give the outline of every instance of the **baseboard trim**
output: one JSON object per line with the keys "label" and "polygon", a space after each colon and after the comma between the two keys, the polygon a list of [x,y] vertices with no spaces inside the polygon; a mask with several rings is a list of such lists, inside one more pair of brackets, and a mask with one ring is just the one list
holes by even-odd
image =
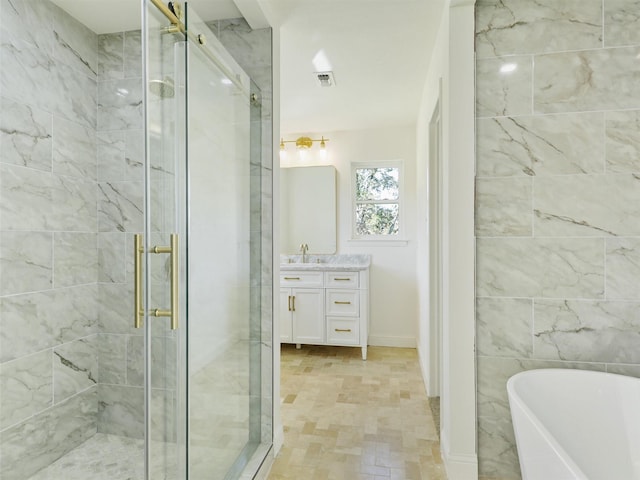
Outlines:
{"label": "baseboard trim", "polygon": [[[445,466],[446,473],[449,480],[478,480],[478,460],[476,454],[470,454],[450,453],[441,447],[441,454],[443,462]],[[442,432],[441,446],[448,445],[448,440],[445,439],[446,433]]]}
{"label": "baseboard trim", "polygon": [[368,345],[371,346],[397,347],[402,348],[416,348],[416,337],[402,337],[386,336],[368,335]]}

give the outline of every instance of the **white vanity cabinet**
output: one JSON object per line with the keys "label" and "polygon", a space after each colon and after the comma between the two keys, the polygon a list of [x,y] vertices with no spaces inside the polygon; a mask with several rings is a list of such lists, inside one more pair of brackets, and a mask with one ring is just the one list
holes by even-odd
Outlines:
{"label": "white vanity cabinet", "polygon": [[323,269],[322,265],[312,266],[308,266],[306,270],[293,270],[289,268],[280,275],[280,334],[282,343],[329,345],[357,346],[362,348],[362,356],[366,361],[369,317],[368,308],[369,272],[368,267],[354,270],[330,268]]}

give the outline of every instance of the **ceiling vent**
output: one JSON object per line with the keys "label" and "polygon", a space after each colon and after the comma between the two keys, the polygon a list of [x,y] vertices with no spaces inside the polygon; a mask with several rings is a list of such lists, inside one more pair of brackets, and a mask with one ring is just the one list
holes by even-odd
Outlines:
{"label": "ceiling vent", "polygon": [[335,85],[335,81],[334,76],[332,71],[327,71],[325,72],[314,72],[314,76],[315,75],[318,82],[321,87],[330,87]]}

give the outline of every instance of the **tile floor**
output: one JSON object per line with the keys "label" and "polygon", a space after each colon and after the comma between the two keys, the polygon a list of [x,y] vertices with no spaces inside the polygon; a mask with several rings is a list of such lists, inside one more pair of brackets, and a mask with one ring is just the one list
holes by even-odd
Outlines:
{"label": "tile floor", "polygon": [[[191,476],[197,480],[223,479],[249,440],[250,413],[249,380],[250,352],[248,343],[241,343],[229,348],[224,354],[217,357],[191,377],[191,405],[190,439]],[[143,480],[144,476],[144,440],[98,433],[91,438],[31,477],[29,480]],[[185,467],[177,467],[185,452],[177,449],[176,444],[153,441],[151,445],[151,476],[152,480],[176,479],[182,477],[176,473]],[[161,406],[154,405],[158,421],[153,424],[154,432],[173,424],[173,416],[160,410]]]}
{"label": "tile floor", "polygon": [[422,379],[415,349],[369,347],[367,362],[361,360],[359,348],[303,346],[299,351],[292,345],[283,345],[281,357],[281,380],[282,414],[284,426],[284,444],[274,463],[268,480],[294,479],[315,480],[325,479],[346,480],[367,479],[446,480],[440,456],[438,438]]}
{"label": "tile floor", "polygon": [[32,476],[29,480],[73,480],[98,479],[143,480],[143,441],[120,436],[103,434],[98,433],[82,444],[44,469]]}

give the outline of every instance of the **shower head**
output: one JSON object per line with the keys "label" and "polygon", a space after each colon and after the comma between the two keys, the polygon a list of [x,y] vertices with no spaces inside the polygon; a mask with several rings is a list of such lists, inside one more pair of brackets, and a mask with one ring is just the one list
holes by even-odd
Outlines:
{"label": "shower head", "polygon": [[166,77],[162,80],[157,79],[149,81],[149,91],[155,95],[159,96],[161,98],[173,98],[175,93],[175,89],[173,80],[169,77]]}

